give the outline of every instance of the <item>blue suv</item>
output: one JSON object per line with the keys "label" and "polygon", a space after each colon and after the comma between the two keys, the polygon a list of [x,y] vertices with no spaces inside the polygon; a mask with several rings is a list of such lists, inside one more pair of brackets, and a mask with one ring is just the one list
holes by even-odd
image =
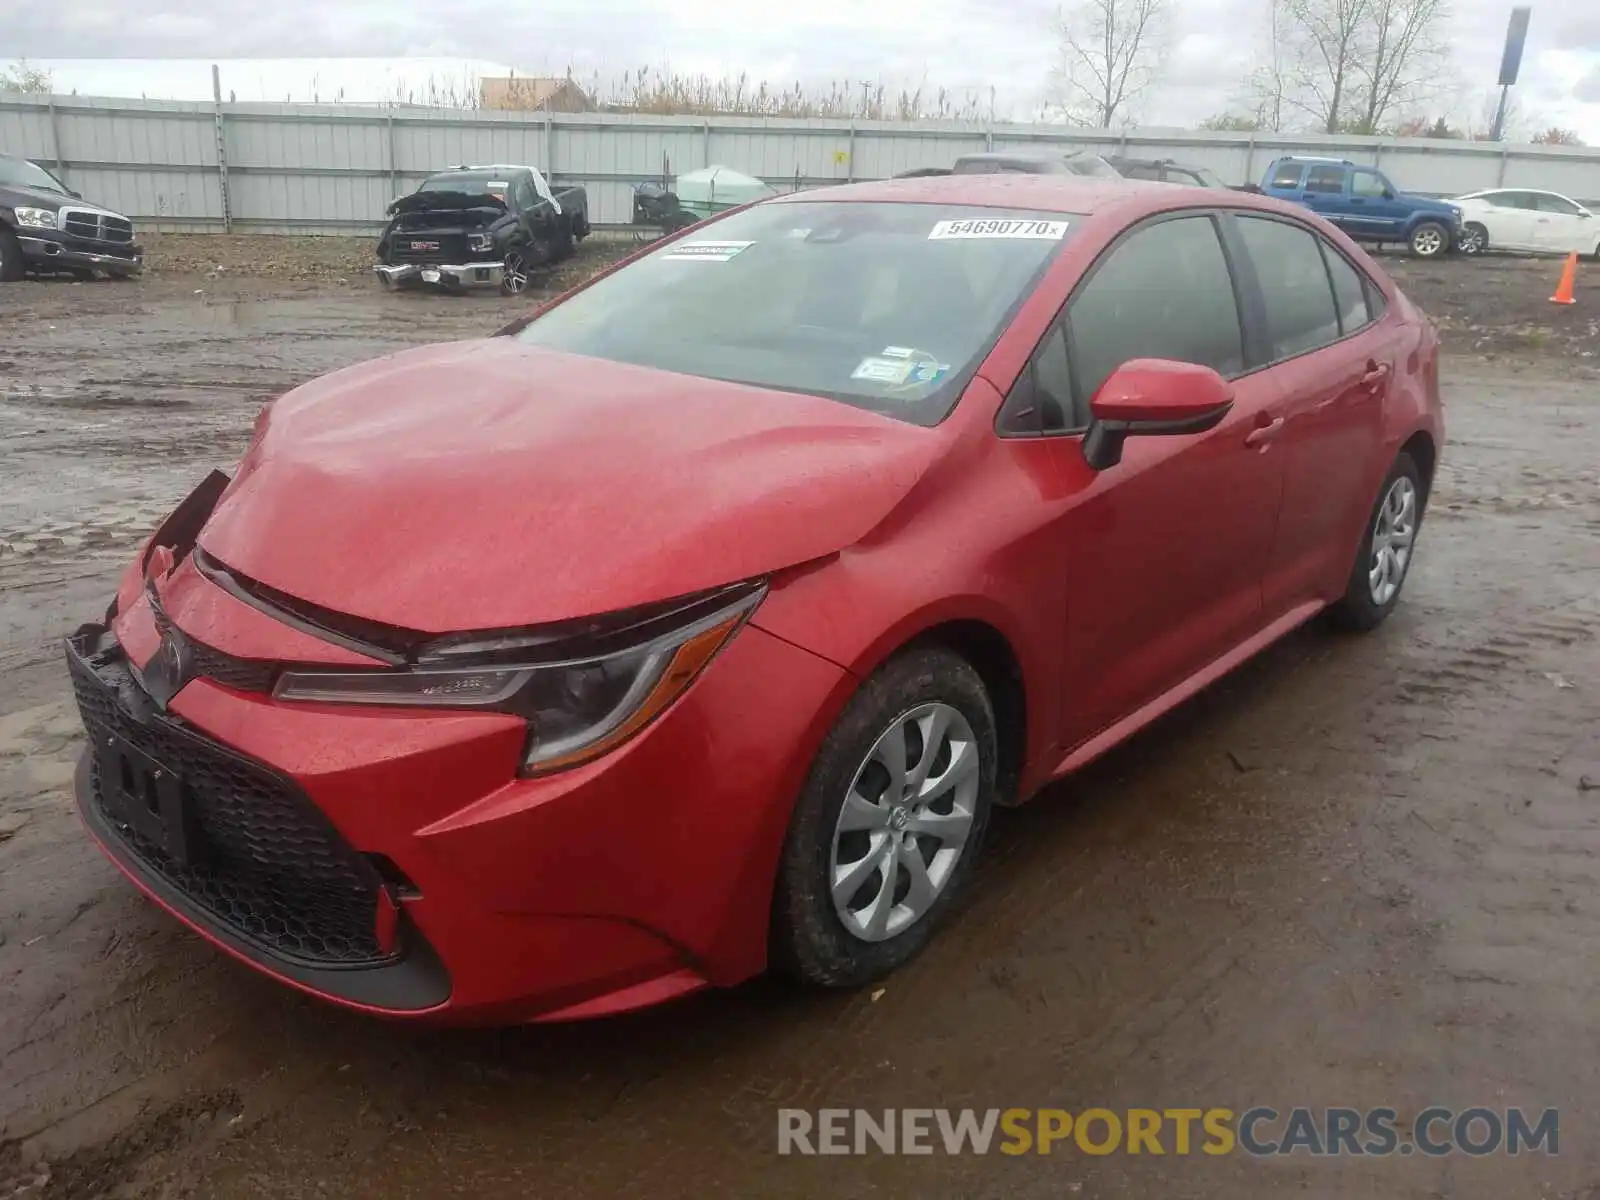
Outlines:
{"label": "blue suv", "polygon": [[1401,192],[1376,168],[1358,165],[1348,160],[1289,156],[1274,160],[1263,179],[1263,193],[1305,205],[1333,223],[1358,242],[1405,242],[1418,257],[1439,257],[1459,247],[1462,233],[1462,210],[1451,203]]}

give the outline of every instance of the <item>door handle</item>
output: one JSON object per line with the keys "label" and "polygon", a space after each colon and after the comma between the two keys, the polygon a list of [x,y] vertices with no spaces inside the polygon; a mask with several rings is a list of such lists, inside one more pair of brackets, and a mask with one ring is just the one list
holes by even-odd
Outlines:
{"label": "door handle", "polygon": [[1272,441],[1285,425],[1285,419],[1280,416],[1263,425],[1259,425],[1250,431],[1245,438],[1245,446],[1250,447],[1263,447]]}
{"label": "door handle", "polygon": [[1369,360],[1366,371],[1361,378],[1361,385],[1368,389],[1375,389],[1386,381],[1390,372],[1390,367],[1386,364],[1380,364]]}

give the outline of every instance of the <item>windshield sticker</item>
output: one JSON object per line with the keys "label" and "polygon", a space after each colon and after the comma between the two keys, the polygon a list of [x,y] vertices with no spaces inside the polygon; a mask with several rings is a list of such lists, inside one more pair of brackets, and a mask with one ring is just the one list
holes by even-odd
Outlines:
{"label": "windshield sticker", "polygon": [[1058,220],[973,219],[938,221],[928,236],[930,240],[973,239],[1002,239],[1061,240],[1067,231],[1068,222]]}
{"label": "windshield sticker", "polygon": [[925,352],[908,348],[891,346],[884,349],[880,355],[865,358],[852,373],[851,379],[885,385],[896,392],[938,383],[950,372],[950,365],[939,362]]}
{"label": "windshield sticker", "polygon": [[686,260],[726,262],[754,244],[754,241],[689,241],[675,245],[663,255],[664,260]]}
{"label": "windshield sticker", "polygon": [[875,383],[894,385],[903,383],[909,371],[914,364],[904,359],[889,359],[877,357],[868,357],[861,362],[852,373],[851,379]]}

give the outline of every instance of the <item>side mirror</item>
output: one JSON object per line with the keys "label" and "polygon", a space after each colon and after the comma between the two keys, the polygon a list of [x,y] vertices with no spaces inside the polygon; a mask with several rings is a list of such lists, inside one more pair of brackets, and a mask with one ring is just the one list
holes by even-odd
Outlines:
{"label": "side mirror", "polygon": [[1133,359],[1112,371],[1090,402],[1092,419],[1081,446],[1087,464],[1098,472],[1121,462],[1123,444],[1128,436],[1164,436],[1198,434],[1216,427],[1232,407],[1234,388],[1213,369],[1196,364],[1160,359]]}
{"label": "side mirror", "polygon": [[1383,191],[1383,197],[1387,200],[1392,200],[1396,199],[1396,193],[1391,187],[1385,187]]}

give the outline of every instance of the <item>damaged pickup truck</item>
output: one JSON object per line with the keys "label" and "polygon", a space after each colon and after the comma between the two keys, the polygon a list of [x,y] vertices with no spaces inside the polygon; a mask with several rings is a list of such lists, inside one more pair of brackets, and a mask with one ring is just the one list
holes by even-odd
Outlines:
{"label": "damaged pickup truck", "polygon": [[511,295],[526,290],[531,270],[570,255],[589,231],[586,191],[580,186],[553,192],[542,173],[533,167],[498,165],[449,169],[428,178],[414,194],[395,200],[388,208],[391,219],[378,241],[375,273],[386,288],[423,284],[454,291],[496,286]]}

